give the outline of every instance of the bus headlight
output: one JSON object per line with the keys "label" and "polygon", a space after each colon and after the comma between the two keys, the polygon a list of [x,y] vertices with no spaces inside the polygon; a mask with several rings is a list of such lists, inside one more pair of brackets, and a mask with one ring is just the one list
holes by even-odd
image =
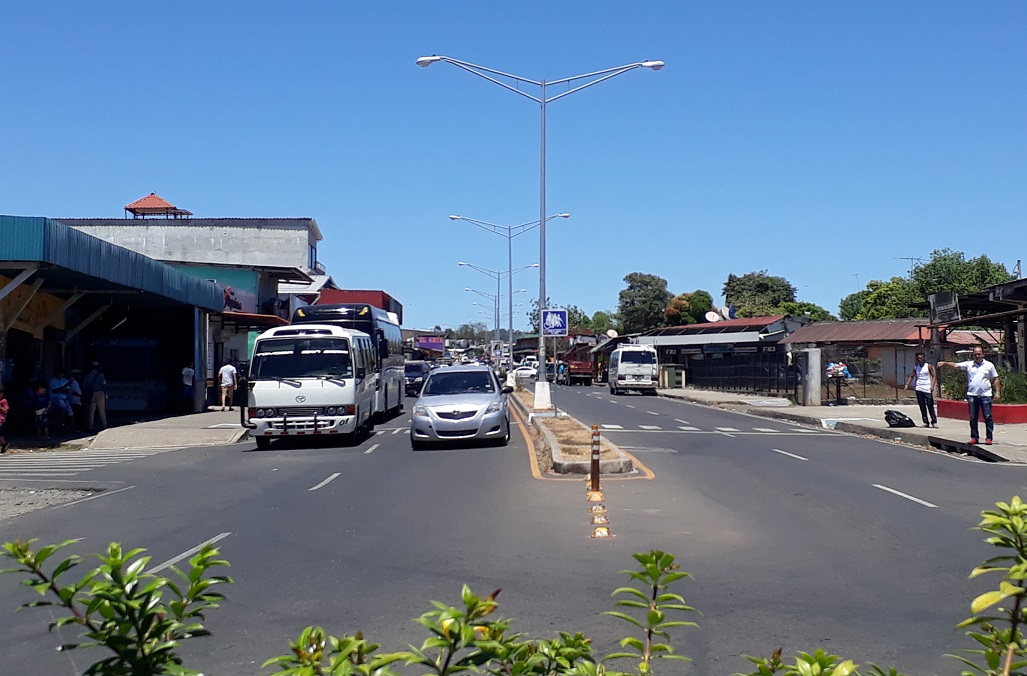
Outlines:
{"label": "bus headlight", "polygon": [[325,413],[328,415],[334,415],[338,412],[337,411],[336,407],[332,406],[325,408]]}

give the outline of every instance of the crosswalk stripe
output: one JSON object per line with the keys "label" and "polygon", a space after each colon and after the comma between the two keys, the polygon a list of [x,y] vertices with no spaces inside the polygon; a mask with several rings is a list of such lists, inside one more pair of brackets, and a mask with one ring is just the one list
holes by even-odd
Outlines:
{"label": "crosswalk stripe", "polygon": [[731,427],[717,427],[715,428],[717,431],[724,432],[738,432],[739,430],[735,428]]}
{"label": "crosswalk stripe", "polygon": [[686,426],[679,426],[678,429],[685,431],[699,431],[699,428],[693,426],[689,426],[685,425]]}
{"label": "crosswalk stripe", "polygon": [[640,430],[641,429],[650,430],[658,430],[663,429],[659,426],[653,425],[639,425]]}
{"label": "crosswalk stripe", "polygon": [[791,428],[792,431],[802,432],[809,433],[817,434],[820,432],[817,430],[810,429],[804,428]]}
{"label": "crosswalk stripe", "polygon": [[600,426],[606,429],[623,429],[623,425],[609,424],[603,424]]}
{"label": "crosswalk stripe", "polygon": [[132,460],[149,457],[182,447],[165,447],[140,450],[126,451],[115,449],[96,449],[77,451],[58,451],[39,453],[17,454],[0,459],[0,477],[8,478],[13,477],[71,477],[81,473]]}
{"label": "crosswalk stripe", "polygon": [[770,428],[754,427],[753,429],[754,431],[765,432],[773,433],[774,432],[778,432],[778,430]]}

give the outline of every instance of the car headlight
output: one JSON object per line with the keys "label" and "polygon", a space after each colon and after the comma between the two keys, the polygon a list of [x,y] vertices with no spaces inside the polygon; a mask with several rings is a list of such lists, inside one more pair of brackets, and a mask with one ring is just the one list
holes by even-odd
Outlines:
{"label": "car headlight", "polygon": [[336,407],[331,406],[333,407],[327,407],[324,412],[328,415],[334,415],[338,412],[337,411]]}
{"label": "car headlight", "polygon": [[414,384],[415,383],[422,382],[424,377],[418,376],[413,379]]}
{"label": "car headlight", "polygon": [[497,412],[502,410],[502,401],[494,401],[490,403],[486,409],[486,413],[492,413]]}
{"label": "car headlight", "polygon": [[426,405],[415,405],[412,413],[414,417],[428,417],[428,411]]}

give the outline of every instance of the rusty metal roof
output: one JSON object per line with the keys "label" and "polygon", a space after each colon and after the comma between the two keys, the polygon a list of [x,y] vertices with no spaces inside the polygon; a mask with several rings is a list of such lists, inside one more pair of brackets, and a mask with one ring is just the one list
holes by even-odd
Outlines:
{"label": "rusty metal roof", "polygon": [[[930,336],[927,317],[904,319],[825,322],[811,324],[800,328],[783,340],[787,343],[848,343],[853,344],[926,342]],[[993,344],[1000,340],[994,332],[976,331],[949,331],[946,336],[946,343],[964,345],[977,345],[979,337],[989,343]]]}

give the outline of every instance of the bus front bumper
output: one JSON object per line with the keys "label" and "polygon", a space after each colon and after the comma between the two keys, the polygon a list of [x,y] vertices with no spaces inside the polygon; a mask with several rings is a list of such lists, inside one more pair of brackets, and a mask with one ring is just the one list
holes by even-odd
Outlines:
{"label": "bus front bumper", "polygon": [[251,418],[250,422],[257,426],[249,432],[251,436],[291,436],[349,434],[356,430],[357,416],[325,416],[315,417],[273,418]]}

